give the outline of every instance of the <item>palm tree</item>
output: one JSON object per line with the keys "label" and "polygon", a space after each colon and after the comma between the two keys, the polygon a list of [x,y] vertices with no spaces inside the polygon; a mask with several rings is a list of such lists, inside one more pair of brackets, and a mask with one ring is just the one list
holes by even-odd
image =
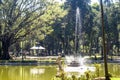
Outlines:
{"label": "palm tree", "polygon": [[105,80],[110,80],[108,73],[107,58],[106,50],[105,41],[105,35],[104,31],[105,33],[104,26],[104,16],[103,5],[102,0],[100,0],[101,10],[101,14],[102,26],[102,33],[103,43],[103,47],[104,59],[104,63],[105,67],[104,65],[105,69]]}

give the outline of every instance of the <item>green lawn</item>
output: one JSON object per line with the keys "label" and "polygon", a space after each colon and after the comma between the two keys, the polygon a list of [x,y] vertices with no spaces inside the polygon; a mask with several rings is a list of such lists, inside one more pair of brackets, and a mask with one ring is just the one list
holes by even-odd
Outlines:
{"label": "green lawn", "polygon": [[120,80],[120,78],[111,78],[111,80]]}

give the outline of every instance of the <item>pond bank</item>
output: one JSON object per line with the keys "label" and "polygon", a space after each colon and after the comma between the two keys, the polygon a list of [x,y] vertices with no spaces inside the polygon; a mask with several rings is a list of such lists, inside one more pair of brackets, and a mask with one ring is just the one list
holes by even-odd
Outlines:
{"label": "pond bank", "polygon": [[32,61],[34,60],[30,61],[11,61],[7,60],[9,61],[6,60],[2,61],[4,60],[0,61],[0,65],[54,65],[58,64],[54,61]]}
{"label": "pond bank", "polygon": [[[40,57],[32,56],[26,56],[25,60],[24,58],[23,60],[22,57],[16,57],[16,59],[14,60],[0,60],[0,65],[57,65],[56,60],[58,56],[42,56],[44,57],[38,56]],[[104,60],[96,59],[96,60],[93,58],[87,58],[86,61],[86,63],[90,64],[93,63],[91,64],[98,63],[104,63]],[[108,59],[108,63],[116,63],[120,64],[120,59],[113,59],[115,60]],[[64,56],[62,59],[62,62],[64,62],[65,58]]]}

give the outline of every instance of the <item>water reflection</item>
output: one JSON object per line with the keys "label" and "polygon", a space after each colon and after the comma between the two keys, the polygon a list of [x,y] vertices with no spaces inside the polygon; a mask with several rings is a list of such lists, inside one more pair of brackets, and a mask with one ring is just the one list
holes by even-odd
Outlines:
{"label": "water reflection", "polygon": [[[0,66],[0,80],[51,80],[51,78],[52,78],[56,75],[57,71],[56,66]],[[110,73],[112,73],[112,75],[116,77],[120,77],[120,64],[108,64],[108,68]],[[104,66],[105,65],[101,64],[100,76],[103,76],[104,75],[104,71],[103,68],[104,70]]]}
{"label": "water reflection", "polygon": [[33,74],[44,74],[45,70],[46,69],[40,69],[32,68],[34,69],[30,69],[30,73]]}
{"label": "water reflection", "polygon": [[50,67],[50,66],[45,67],[37,66],[0,66],[0,80],[48,80],[52,78],[56,73],[56,67],[54,66]]}

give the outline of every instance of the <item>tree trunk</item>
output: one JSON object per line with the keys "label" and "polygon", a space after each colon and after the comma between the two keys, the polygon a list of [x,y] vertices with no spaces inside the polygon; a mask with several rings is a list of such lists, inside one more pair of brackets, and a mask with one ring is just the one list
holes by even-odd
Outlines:
{"label": "tree trunk", "polygon": [[4,60],[9,60],[10,59],[9,50],[8,52],[9,48],[9,41],[2,41],[2,48],[3,54],[2,52],[1,59]]}
{"label": "tree trunk", "polygon": [[101,54],[101,60],[103,60],[104,56],[103,49],[102,47]]}
{"label": "tree trunk", "polygon": [[0,57],[1,59],[2,51],[2,45],[0,40]]}

